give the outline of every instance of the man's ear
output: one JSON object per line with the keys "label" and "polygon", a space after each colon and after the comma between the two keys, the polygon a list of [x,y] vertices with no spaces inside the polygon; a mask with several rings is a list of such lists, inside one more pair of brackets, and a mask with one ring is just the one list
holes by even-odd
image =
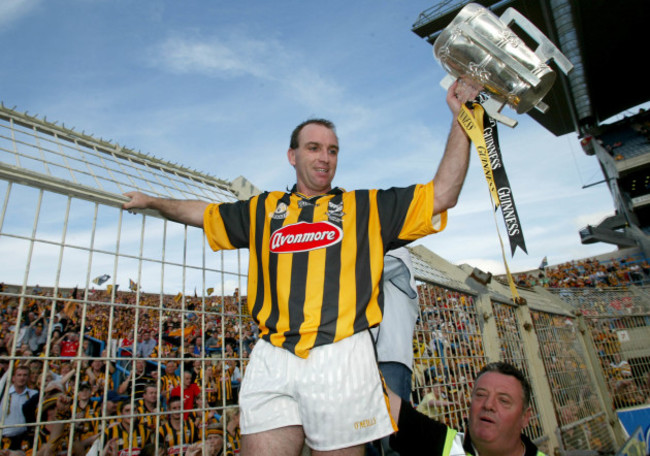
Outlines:
{"label": "man's ear", "polygon": [[524,412],[522,416],[522,430],[528,426],[532,413],[532,408],[529,406]]}
{"label": "man's ear", "polygon": [[290,149],[292,148],[288,149],[287,154],[288,160],[291,165],[295,167],[296,162],[295,161],[295,149]]}

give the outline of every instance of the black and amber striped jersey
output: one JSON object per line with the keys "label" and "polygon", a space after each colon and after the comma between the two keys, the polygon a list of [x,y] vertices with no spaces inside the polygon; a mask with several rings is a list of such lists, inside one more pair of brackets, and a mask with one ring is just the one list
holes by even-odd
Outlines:
{"label": "black and amber striped jersey", "polygon": [[[21,451],[25,452],[30,449],[33,445],[33,437],[28,433],[25,434],[15,446]],[[12,445],[12,439],[9,437],[3,437],[0,441],[0,450],[10,450]]]}
{"label": "black and amber striped jersey", "polygon": [[164,441],[167,446],[169,455],[176,454],[180,454],[182,448],[183,452],[187,451],[188,446],[199,441],[201,437],[199,431],[192,420],[182,420],[182,430],[175,430],[168,421],[163,422],[159,427],[158,433],[159,441]]}
{"label": "black and amber striped jersey", "polygon": [[[48,430],[46,426],[41,426],[37,435],[36,450],[33,454],[38,454],[38,451],[43,450],[43,448],[47,443],[49,446],[49,450],[45,453],[54,456],[62,456],[68,454],[68,447],[69,425],[65,424],[62,432],[60,432],[56,438],[52,439],[50,431]],[[31,447],[32,442],[29,442]]]}
{"label": "black and amber striped jersey", "polygon": [[86,405],[82,407],[78,402],[76,412],[74,418],[82,420],[75,423],[75,440],[84,440],[98,433],[99,432],[98,427],[99,421],[95,419],[101,415],[101,402],[89,400]]}
{"label": "black and amber striped jersey", "polygon": [[384,190],[365,190],[346,192],[339,189],[309,198],[297,193],[270,192],[258,195],[246,201],[208,205],[204,214],[204,230],[212,250],[242,248],[250,249],[248,280],[248,305],[251,314],[259,325],[261,337],[276,346],[283,347],[301,357],[307,357],[311,348],[340,340],[378,324],[382,320],[383,304],[382,282],[384,253],[389,250],[443,229],[446,222],[446,211],[433,221],[433,181],[428,184]]}
{"label": "black and amber striped jersey", "polygon": [[216,392],[215,399],[217,404],[221,404],[225,400],[226,402],[230,401],[233,397],[232,387],[232,383],[231,379],[228,374],[227,370],[223,378],[219,378],[215,383],[216,389],[215,394]]}
{"label": "black and amber striped jersey", "polygon": [[180,386],[180,377],[175,374],[168,375],[170,374],[164,374],[161,378],[162,385],[161,387],[163,392],[168,393],[174,388]]}
{"label": "black and amber striped jersey", "polygon": [[[138,422],[146,427],[146,428],[155,430],[156,426],[156,418],[158,414],[156,410],[151,411],[147,409],[143,399],[140,399],[135,402],[136,412],[138,414],[145,415],[138,417]],[[160,417],[159,421],[161,422],[165,417]]]}
{"label": "black and amber striped jersey", "polygon": [[[146,444],[150,442],[152,433],[142,425],[134,424],[132,427],[132,432],[130,432],[130,426],[121,422],[105,430],[103,437],[105,444],[112,439],[116,439],[116,447],[118,456],[134,454],[138,454],[138,451],[132,451],[135,450],[141,450]],[[128,453],[130,449],[132,453]]]}
{"label": "black and amber striped jersey", "polygon": [[213,406],[222,404],[224,400],[229,402],[233,397],[233,391],[232,382],[230,376],[230,370],[226,369],[223,373],[221,364],[212,366],[212,374],[202,380],[202,385],[204,385],[206,396],[208,403]]}
{"label": "black and amber striped jersey", "polygon": [[236,455],[240,453],[241,445],[241,432],[239,427],[237,427],[232,435],[230,432],[225,433],[227,437],[226,442],[226,455]]}

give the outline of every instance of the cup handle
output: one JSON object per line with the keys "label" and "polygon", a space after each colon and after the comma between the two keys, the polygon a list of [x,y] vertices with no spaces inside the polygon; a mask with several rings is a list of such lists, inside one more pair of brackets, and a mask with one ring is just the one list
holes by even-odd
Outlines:
{"label": "cup handle", "polygon": [[564,74],[568,74],[573,69],[573,65],[549,39],[528,19],[515,9],[510,7],[499,17],[508,27],[514,22],[534,40],[538,43],[538,47],[534,52],[543,61],[547,61],[552,58],[558,67],[562,70]]}

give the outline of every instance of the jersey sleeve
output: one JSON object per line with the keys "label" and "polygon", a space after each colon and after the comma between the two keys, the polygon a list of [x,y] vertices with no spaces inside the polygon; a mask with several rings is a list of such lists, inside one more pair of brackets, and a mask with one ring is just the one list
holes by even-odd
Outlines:
{"label": "jersey sleeve", "polygon": [[446,227],[447,217],[446,211],[434,217],[434,189],[433,180],[426,184],[418,184],[403,188],[393,188],[379,191],[377,195],[383,238],[390,248],[395,248],[430,234],[442,231]]}
{"label": "jersey sleeve", "polygon": [[403,400],[400,410],[398,421],[398,432],[390,436],[390,446],[402,456],[408,456],[435,455],[446,456],[450,454],[451,446],[455,437],[457,432],[444,424],[428,417],[418,412],[408,403]]}
{"label": "jersey sleeve", "polygon": [[249,244],[250,222],[250,209],[252,202],[250,200],[231,203],[210,204],[206,208],[204,214],[204,230],[210,247],[215,251],[242,248],[248,248]]}

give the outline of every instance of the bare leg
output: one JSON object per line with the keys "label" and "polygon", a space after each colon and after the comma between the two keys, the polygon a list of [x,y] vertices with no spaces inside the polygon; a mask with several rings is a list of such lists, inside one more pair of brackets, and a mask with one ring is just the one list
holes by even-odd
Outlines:
{"label": "bare leg", "polygon": [[304,434],[302,426],[289,426],[262,432],[242,435],[242,441],[241,456],[275,456],[279,455],[294,456],[299,456],[303,447],[304,439]]}

